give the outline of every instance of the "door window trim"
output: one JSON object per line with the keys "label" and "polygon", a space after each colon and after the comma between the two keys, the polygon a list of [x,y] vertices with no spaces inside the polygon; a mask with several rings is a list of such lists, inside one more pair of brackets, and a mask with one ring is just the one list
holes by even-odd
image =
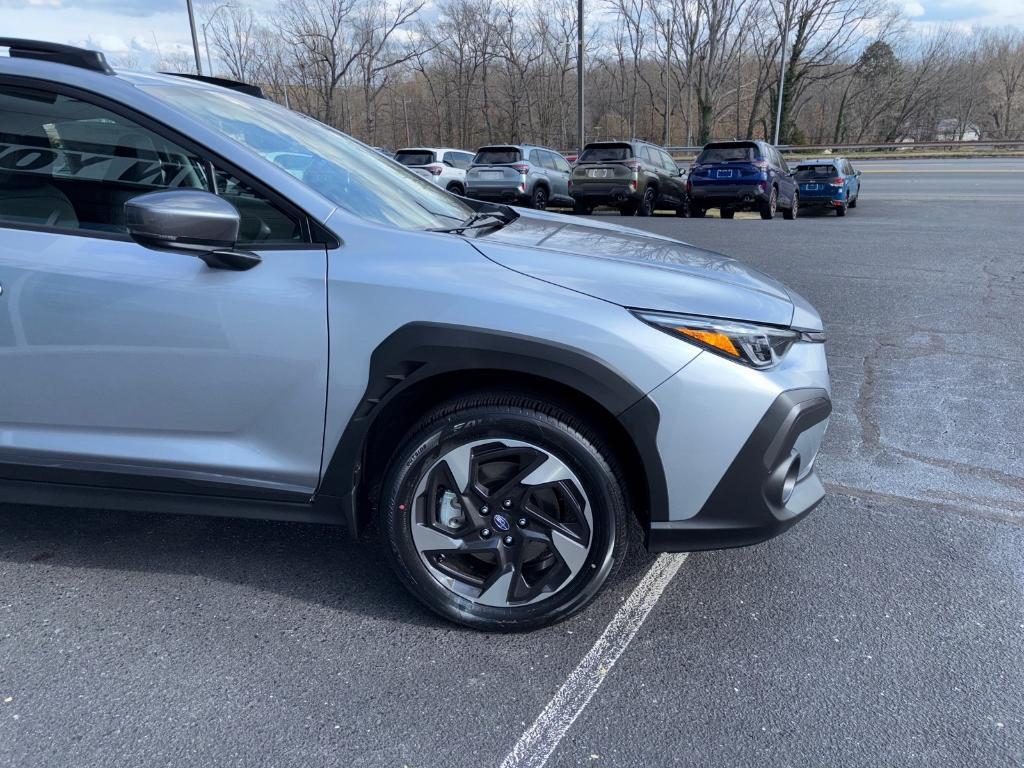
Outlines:
{"label": "door window trim", "polygon": [[[310,246],[323,246],[329,249],[340,247],[340,238],[330,232],[319,222],[283,195],[215,152],[167,125],[124,104],[92,91],[41,78],[18,75],[0,75],[0,85],[44,90],[82,100],[132,121],[190,152],[207,162],[228,173],[264,197],[298,222],[303,240],[294,243],[252,244],[243,246],[249,250],[266,251],[310,250]],[[24,230],[88,237],[126,242],[136,242],[126,233],[86,231],[0,221],[0,228]]]}

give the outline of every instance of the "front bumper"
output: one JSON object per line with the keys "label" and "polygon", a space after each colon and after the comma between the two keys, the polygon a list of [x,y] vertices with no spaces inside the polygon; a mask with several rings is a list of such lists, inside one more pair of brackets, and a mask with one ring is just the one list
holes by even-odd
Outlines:
{"label": "front bumper", "polygon": [[652,521],[647,534],[647,548],[653,552],[663,552],[729,548],[755,544],[780,534],[810,512],[824,498],[824,488],[814,469],[800,476],[800,461],[813,461],[813,457],[801,457],[797,441],[805,433],[826,420],[831,412],[831,403],[827,390],[814,388],[786,391],[779,395],[752,433],[698,513],[689,519],[676,521]]}
{"label": "front bumper", "polygon": [[824,344],[803,342],[794,345],[776,368],[760,372],[708,352],[701,353],[675,375],[647,395],[657,410],[657,466],[664,471],[654,480],[648,468],[648,487],[657,479],[665,494],[652,498],[646,530],[648,548],[653,551],[684,551],[745,546],[776,536],[808,513],[822,498],[824,491],[813,467],[831,413],[830,386]]}

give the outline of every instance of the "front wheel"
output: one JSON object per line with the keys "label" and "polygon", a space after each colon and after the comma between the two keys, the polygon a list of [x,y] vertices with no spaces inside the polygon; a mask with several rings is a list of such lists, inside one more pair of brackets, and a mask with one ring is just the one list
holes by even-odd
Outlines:
{"label": "front wheel", "polygon": [[853,198],[849,203],[849,208],[853,209],[857,207],[857,205],[859,197],[859,192],[858,195]]}
{"label": "front wheel", "polygon": [[846,202],[844,202],[835,208],[836,213],[837,217],[842,217],[846,216],[847,206]]}
{"label": "front wheel", "polygon": [[608,443],[585,423],[555,405],[531,398],[498,393],[468,397],[433,409],[405,438],[382,486],[382,515],[390,559],[401,582],[429,608],[449,620],[487,631],[531,630],[567,618],[591,602],[623,560],[627,545],[627,514],[622,477]]}
{"label": "front wheel", "polygon": [[449,193],[460,196],[464,196],[464,189],[459,183],[453,182],[448,185],[446,189]]}

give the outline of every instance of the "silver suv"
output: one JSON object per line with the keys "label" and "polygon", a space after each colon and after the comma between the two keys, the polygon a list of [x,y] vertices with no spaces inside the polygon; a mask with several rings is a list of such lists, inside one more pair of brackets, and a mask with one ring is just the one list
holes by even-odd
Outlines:
{"label": "silver suv", "polygon": [[479,148],[466,175],[466,194],[470,198],[524,205],[543,211],[549,205],[573,207],[571,167],[564,157],[554,150],[530,145],[494,145]]}
{"label": "silver suv", "polygon": [[463,195],[465,190],[466,173],[473,160],[473,153],[450,148],[413,147],[398,150],[394,156],[395,160],[434,184],[456,195]]}
{"label": "silver suv", "polygon": [[114,73],[98,52],[1,38],[11,56],[0,60],[0,497],[9,502],[344,523],[355,537],[375,522],[399,579],[429,608],[454,621],[488,630],[528,629],[562,619],[586,606],[624,560],[632,526],[640,525],[651,552],[749,545],[776,535],[808,513],[825,494],[813,466],[831,408],[821,318],[801,297],[753,268],[667,237],[454,197],[333,129],[255,96],[179,76]]}

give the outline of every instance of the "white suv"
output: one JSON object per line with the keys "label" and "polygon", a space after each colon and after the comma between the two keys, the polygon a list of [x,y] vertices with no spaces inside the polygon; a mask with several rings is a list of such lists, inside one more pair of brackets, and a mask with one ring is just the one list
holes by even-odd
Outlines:
{"label": "white suv", "polygon": [[400,149],[395,155],[394,159],[411,170],[450,192],[459,195],[464,195],[466,172],[470,167],[474,157],[473,153],[450,148],[435,148],[413,147]]}

